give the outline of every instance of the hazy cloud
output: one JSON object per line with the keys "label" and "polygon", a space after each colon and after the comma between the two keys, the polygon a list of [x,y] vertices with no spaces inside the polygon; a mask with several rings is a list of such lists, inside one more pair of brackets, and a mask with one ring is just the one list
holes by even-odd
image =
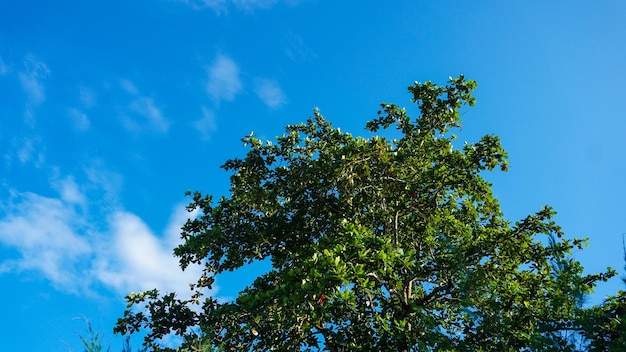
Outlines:
{"label": "hazy cloud", "polygon": [[208,69],[208,82],[206,88],[209,95],[212,98],[216,104],[223,100],[230,101],[234,100],[235,96],[242,90],[242,84],[239,75],[239,68],[235,62],[230,57],[220,54],[211,65]]}
{"label": "hazy cloud", "polygon": [[293,61],[297,62],[306,61],[310,60],[315,58],[316,56],[312,49],[305,45],[304,41],[301,36],[295,34],[291,32],[289,32],[286,37],[287,43],[287,47],[285,50],[286,55]]}
{"label": "hazy cloud", "polygon": [[152,130],[160,132],[167,132],[169,128],[169,122],[163,115],[160,107],[155,103],[154,98],[142,95],[141,95],[139,90],[133,82],[123,78],[120,82],[121,88],[127,93],[135,97],[129,104],[129,112],[140,117],[139,121],[125,113],[123,117],[125,126],[128,130],[132,130],[136,131],[145,129],[147,127]]}
{"label": "hazy cloud", "polygon": [[169,123],[162,114],[161,109],[156,106],[152,98],[144,97],[134,100],[131,104],[131,108],[134,112],[138,114],[147,120],[148,124],[155,130],[162,132],[166,132],[169,127]]}
{"label": "hazy cloud", "polygon": [[5,154],[5,159],[10,163],[16,157],[22,165],[23,164],[32,163],[36,167],[40,167],[45,161],[44,147],[40,137],[36,136],[32,136],[30,137],[13,139],[13,147],[14,153]]}
{"label": "hazy cloud", "polygon": [[277,109],[278,108],[286,103],[286,99],[284,94],[278,83],[274,80],[265,79],[261,78],[256,78],[254,81],[254,91],[257,96],[269,107],[273,109]]}
{"label": "hazy cloud", "polygon": [[49,75],[50,71],[44,62],[39,60],[32,55],[27,55],[24,61],[24,71],[20,72],[18,76],[21,85],[28,97],[30,105],[38,105],[45,101],[45,90],[43,84],[43,80]]}
{"label": "hazy cloud", "polygon": [[[275,0],[172,0],[175,2],[184,4],[198,10],[202,9],[209,8],[219,14],[227,12],[230,7],[234,7],[236,9],[250,12],[256,9],[261,9],[268,8],[276,4],[281,1]],[[291,4],[297,3],[297,0],[285,0],[284,2]]]}
{"label": "hazy cloud", "polygon": [[88,130],[90,127],[90,120],[88,116],[84,112],[80,110],[75,108],[72,108],[69,110],[69,114],[73,122],[76,129],[82,131]]}
{"label": "hazy cloud", "polygon": [[175,2],[184,4],[189,6],[195,9],[202,9],[209,8],[213,10],[218,13],[224,12],[227,8],[228,0],[171,0]]}
{"label": "hazy cloud", "polygon": [[121,79],[123,80],[120,80],[120,85],[124,91],[130,94],[135,95],[139,94],[139,92],[137,88],[134,84],[134,83],[129,80],[125,79]]}
{"label": "hazy cloud", "polygon": [[51,185],[59,194],[61,200],[69,204],[74,204],[83,206],[86,205],[86,200],[85,196],[72,176],[68,176],[58,180],[54,180]]}
{"label": "hazy cloud", "polygon": [[268,8],[274,5],[279,2],[276,0],[232,0],[232,3],[238,8],[248,12],[258,8],[261,9]]}
{"label": "hazy cloud", "polygon": [[18,158],[22,164],[26,163],[31,160],[32,157],[34,153],[35,148],[33,144],[33,140],[31,139],[24,139],[22,144],[19,148],[16,153]]}
{"label": "hazy cloud", "polygon": [[85,111],[90,109],[96,106],[96,96],[94,92],[90,88],[84,87],[78,87],[77,99],[81,108],[74,107],[68,108],[68,114],[72,122],[75,129],[79,131],[85,131],[89,129],[91,125],[91,122],[89,117]]}
{"label": "hazy cloud", "polygon": [[87,108],[91,108],[95,106],[96,104],[96,96],[92,89],[85,87],[79,87],[79,99],[83,107]]}
{"label": "hazy cloud", "polygon": [[6,75],[10,72],[9,67],[4,61],[2,57],[0,57],[0,76],[2,76]]}
{"label": "hazy cloud", "polygon": [[118,195],[123,186],[124,181],[122,176],[118,173],[112,170],[105,162],[100,159],[95,159],[87,166],[83,168],[84,175],[87,181],[84,182],[83,187],[88,191],[91,207],[100,207],[110,209],[115,209],[120,207],[119,202]]}
{"label": "hazy cloud", "polygon": [[217,130],[215,119],[213,112],[203,106],[202,111],[203,115],[201,119],[197,120],[193,123],[194,128],[199,132],[204,140],[208,140],[213,132]]}

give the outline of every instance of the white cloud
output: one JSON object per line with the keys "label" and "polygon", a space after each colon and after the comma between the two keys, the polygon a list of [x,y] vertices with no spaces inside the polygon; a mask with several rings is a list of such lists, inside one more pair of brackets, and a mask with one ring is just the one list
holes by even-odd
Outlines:
{"label": "white cloud", "polygon": [[47,77],[50,72],[48,68],[44,62],[39,60],[32,55],[27,55],[24,61],[25,70],[18,75],[21,86],[26,93],[29,99],[29,103],[33,105],[38,105],[45,101],[45,90],[43,84],[43,80]]}
{"label": "white cloud", "polygon": [[209,95],[215,102],[216,104],[223,100],[230,101],[234,100],[235,96],[242,90],[242,84],[239,75],[239,68],[233,60],[227,56],[219,54],[208,70],[208,82],[206,88]]}
{"label": "white cloud", "polygon": [[61,199],[46,197],[31,193],[14,193],[7,203],[1,204],[2,210],[2,218],[0,218],[0,243],[18,250],[22,258],[3,261],[0,265],[0,272],[12,271],[21,272],[36,272],[41,274],[51,281],[54,286],[71,291],[80,290],[80,283],[85,279],[76,270],[76,265],[90,255],[92,249],[85,237],[78,234],[89,232],[88,228],[72,204]]}
{"label": "white cloud", "polygon": [[279,85],[276,81],[262,78],[258,78],[254,80],[254,90],[256,95],[269,107],[273,109],[277,109],[278,108],[286,103],[286,99],[284,94]]}
{"label": "white cloud", "polygon": [[[113,244],[111,256],[99,258],[96,270],[96,275],[102,282],[120,292],[138,291],[156,288],[166,292],[179,291],[189,291],[189,283],[195,282],[200,275],[199,268],[193,267],[183,272],[179,268],[177,259],[173,256],[172,251],[176,243],[166,234],[165,238],[157,237],[140,218],[129,212],[119,211],[112,214],[109,218],[109,230]],[[185,222],[175,215],[169,227],[181,226]]]}
{"label": "white cloud", "polygon": [[175,291],[183,295],[189,291],[189,283],[195,282],[200,275],[200,266],[191,266],[183,272],[179,267],[177,258],[173,256],[172,251],[181,242],[179,234],[182,226],[190,216],[183,205],[176,207],[162,236],[156,236],[139,217],[131,213],[123,211],[117,211],[109,216],[109,232],[113,241],[114,255],[104,260],[100,260],[97,274],[101,281],[121,292],[137,291],[158,288],[163,291],[171,292]]}
{"label": "white cloud", "polygon": [[[91,292],[95,285],[104,286],[121,294],[155,288],[169,292],[177,291],[183,297],[190,295],[189,284],[195,282],[200,274],[200,267],[192,266],[182,272],[171,250],[181,242],[179,235],[180,228],[190,216],[183,205],[176,206],[167,225],[160,235],[151,230],[141,218],[134,214],[116,207],[100,207],[98,203],[88,204],[94,195],[91,187],[98,186],[91,183],[80,185],[72,175],[51,181],[51,188],[57,191],[58,196],[44,196],[28,192],[12,191],[8,200],[0,201],[0,245],[14,250],[18,253],[17,257],[0,260],[0,275],[8,273],[35,274],[43,276],[57,289],[69,292],[80,293]],[[88,179],[99,181],[105,174],[98,176],[92,174]],[[97,221],[104,217],[106,221]]]}
{"label": "white cloud", "polygon": [[217,130],[215,119],[213,112],[203,106],[202,110],[203,116],[201,119],[197,120],[193,123],[194,128],[199,132],[204,140],[208,140],[213,132]]}
{"label": "white cloud", "polygon": [[60,194],[61,200],[69,204],[86,205],[86,200],[84,195],[79,188],[79,187],[72,176],[68,176],[60,180],[52,181],[52,187]]}

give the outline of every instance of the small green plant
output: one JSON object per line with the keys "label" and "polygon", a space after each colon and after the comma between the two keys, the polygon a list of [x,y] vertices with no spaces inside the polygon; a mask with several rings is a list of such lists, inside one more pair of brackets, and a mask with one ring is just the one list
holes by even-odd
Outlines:
{"label": "small green plant", "polygon": [[[75,319],[80,319],[84,320],[87,330],[87,336],[78,335],[83,345],[83,352],[110,352],[110,345],[104,349],[103,335],[100,330],[95,331],[89,319],[83,316]],[[131,352],[133,351],[130,344],[130,336],[125,339],[121,352]],[[140,350],[137,350],[137,352],[146,352],[145,348]],[[68,351],[73,352],[72,348],[68,346]]]}
{"label": "small green plant", "polygon": [[[101,331],[94,330],[92,326],[90,320],[83,316],[75,319],[84,319],[87,329],[87,336],[79,335],[79,337],[84,347],[84,352],[104,352],[102,351],[110,352],[110,346],[104,349],[103,344],[103,337]],[[68,346],[69,352],[73,352],[73,350]]]}

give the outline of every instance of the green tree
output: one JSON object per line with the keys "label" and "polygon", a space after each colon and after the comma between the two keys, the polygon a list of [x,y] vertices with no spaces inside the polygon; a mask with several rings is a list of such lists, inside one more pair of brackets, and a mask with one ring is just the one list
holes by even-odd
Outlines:
{"label": "green tree", "polygon": [[601,305],[590,308],[584,311],[582,328],[583,334],[588,343],[587,351],[626,351],[626,292],[620,290],[617,295],[608,297]]}
{"label": "green tree", "polygon": [[[616,295],[607,297],[602,304],[585,310],[582,319],[582,328],[583,334],[588,342],[588,351],[626,351],[626,292],[621,290]],[[625,263],[624,269],[626,270],[626,242],[623,242],[624,261]],[[622,282],[626,285],[626,276],[622,276]]]}
{"label": "green tree", "polygon": [[[483,351],[566,350],[574,348],[566,332],[576,328],[579,297],[591,291],[597,281],[611,277],[612,272],[584,276],[582,266],[570,256],[572,249],[584,247],[585,240],[567,240],[552,219],[555,213],[549,206],[513,224],[505,219],[484,173],[497,168],[507,171],[507,155],[496,136],[486,135],[476,143],[459,146],[452,131],[460,126],[459,109],[476,101],[471,94],[477,83],[460,77],[451,79],[446,86],[417,82],[408,88],[420,112],[415,120],[395,104],[382,104],[377,117],[365,126],[371,137],[357,137],[334,128],[318,111],[304,124],[286,126],[286,132],[273,143],[261,141],[251,134],[242,140],[249,150],[245,158],[228,160],[222,167],[232,173],[230,195],[215,202],[212,197],[195,191],[188,209],[201,211],[181,229],[184,243],[174,250],[183,269],[192,264],[204,264],[204,273],[192,287],[196,294],[189,300],[179,300],[173,293],[162,296],[155,290],[127,296],[129,307],[114,331],[125,334],[147,329],[145,345],[158,351],[160,337],[172,332],[184,337],[183,349],[201,342],[221,350],[429,351]],[[217,275],[268,259],[272,268],[246,288],[232,302],[221,302],[212,297],[202,298],[202,290],[211,288]]]}

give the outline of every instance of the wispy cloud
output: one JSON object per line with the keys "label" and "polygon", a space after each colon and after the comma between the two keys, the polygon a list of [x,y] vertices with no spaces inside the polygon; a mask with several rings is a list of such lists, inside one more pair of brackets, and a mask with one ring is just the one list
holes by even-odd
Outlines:
{"label": "wispy cloud", "polygon": [[316,56],[312,49],[306,46],[302,37],[292,32],[288,32],[286,36],[287,44],[285,51],[286,54],[291,60],[296,62],[307,61],[315,58]]}
{"label": "wispy cloud", "polygon": [[200,134],[204,140],[208,140],[213,132],[217,130],[215,119],[213,112],[205,107],[202,107],[202,118],[193,122],[193,126]]}
{"label": "wispy cloud", "polygon": [[271,80],[262,78],[256,78],[254,81],[254,91],[258,98],[262,100],[267,106],[273,109],[277,109],[286,103],[285,95],[279,85],[275,80]]}
{"label": "wispy cloud", "polygon": [[24,139],[23,142],[19,148],[16,153],[18,158],[22,164],[26,163],[32,159],[35,152],[34,142],[33,139]]}
{"label": "wispy cloud", "polygon": [[227,7],[228,0],[171,0],[174,2],[181,3],[189,6],[193,8],[198,10],[202,9],[209,8],[213,10],[217,13],[221,13],[225,11]]}
{"label": "wispy cloud", "polygon": [[169,122],[163,115],[162,110],[155,102],[154,98],[140,94],[139,90],[133,82],[126,79],[122,79],[119,84],[123,90],[134,97],[129,106],[130,112],[141,118],[138,120],[129,116],[124,116],[124,122],[127,129],[136,131],[145,129],[146,128],[159,132],[167,132],[169,128]]}
{"label": "wispy cloud", "polygon": [[9,67],[5,62],[1,56],[0,58],[0,76],[2,76],[7,75],[10,71]]}
{"label": "wispy cloud", "polygon": [[29,99],[29,103],[35,106],[41,104],[45,99],[45,91],[43,83],[43,80],[49,75],[50,71],[45,63],[32,55],[27,55],[24,61],[24,70],[18,74],[19,80],[22,87]]}
{"label": "wispy cloud", "polygon": [[80,106],[81,107],[72,107],[68,109],[68,114],[72,121],[75,129],[79,131],[85,131],[89,129],[91,125],[91,121],[86,111],[91,109],[96,106],[96,95],[92,89],[82,86],[78,88],[77,100]]}
{"label": "wispy cloud", "polygon": [[96,104],[96,95],[93,90],[87,87],[79,87],[79,93],[78,95],[81,105],[86,108],[91,108],[95,106]]}
{"label": "wispy cloud", "polygon": [[120,85],[124,91],[132,95],[136,95],[139,94],[139,90],[137,88],[134,83],[127,79],[123,79],[121,80],[120,81]]}
{"label": "wispy cloud", "polygon": [[232,101],[235,97],[242,89],[242,84],[240,78],[239,68],[235,62],[228,56],[220,54],[217,57],[208,69],[208,82],[206,88],[209,95],[217,105],[221,100]]}
{"label": "wispy cloud", "polygon": [[90,120],[86,113],[81,110],[75,108],[71,108],[70,110],[69,108],[69,114],[73,122],[76,129],[80,131],[84,131],[89,129],[91,124]]}
{"label": "wispy cloud", "polygon": [[232,3],[238,8],[249,12],[255,9],[261,9],[268,8],[274,5],[280,1],[274,0],[232,0]]}
{"label": "wispy cloud", "polygon": [[35,135],[22,138],[14,138],[12,141],[12,145],[9,152],[4,154],[5,161],[8,167],[10,167],[15,159],[21,164],[31,164],[38,168],[44,164],[45,160],[45,148],[40,137]]}
{"label": "wispy cloud", "polygon": [[[171,0],[175,2],[184,4],[198,10],[209,8],[219,14],[226,13],[230,7],[247,12],[251,12],[256,9],[267,9],[280,2],[279,0]],[[283,0],[282,2],[289,4],[294,4],[299,2],[299,0]]]}
{"label": "wispy cloud", "polygon": [[83,170],[86,180],[82,187],[87,190],[89,197],[91,207],[106,208],[108,213],[120,207],[119,202],[118,195],[123,186],[124,182],[122,175],[112,169],[102,159],[93,159]]}
{"label": "wispy cloud", "polygon": [[162,114],[161,109],[156,106],[153,98],[146,97],[142,97],[135,100],[131,103],[131,108],[134,112],[138,114],[147,120],[150,126],[155,130],[162,132],[167,132],[169,127],[169,123]]}

